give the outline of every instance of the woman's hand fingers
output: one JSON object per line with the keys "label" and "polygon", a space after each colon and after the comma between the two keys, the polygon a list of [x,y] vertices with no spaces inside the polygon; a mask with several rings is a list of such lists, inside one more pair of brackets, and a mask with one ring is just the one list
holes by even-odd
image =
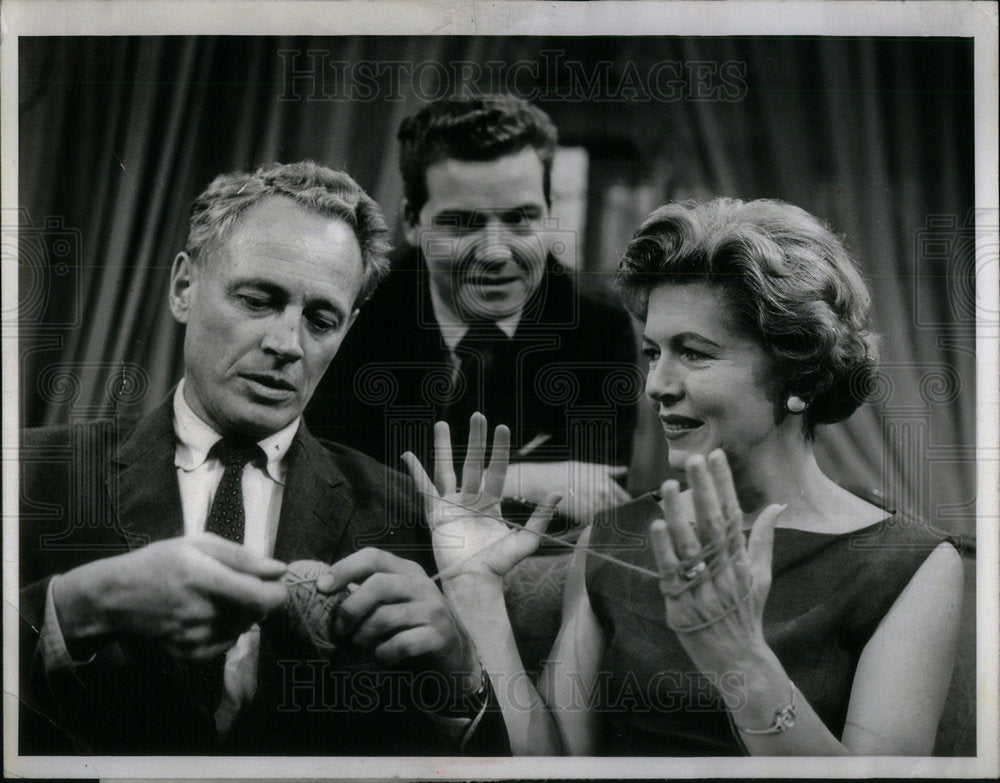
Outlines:
{"label": "woman's hand fingers", "polygon": [[[715,645],[728,634],[735,633],[741,638],[748,633],[760,633],[760,618],[770,585],[774,531],[777,519],[785,506],[769,505],[759,516],[753,527],[749,544],[744,545],[743,516],[725,455],[718,449],[706,459],[695,455],[686,466],[697,523],[697,530],[684,518],[677,482],[669,481],[662,485],[664,520],[657,520],[650,526],[650,543],[661,578],[661,589],[666,596],[667,624],[685,639],[694,639],[702,630],[708,634],[706,644]],[[711,651],[707,648],[690,653],[697,661],[701,652]]]}
{"label": "woman's hand fingers", "polygon": [[747,547],[748,556],[753,577],[756,583],[761,586],[770,585],[772,569],[772,563],[774,532],[778,518],[788,505],[770,505],[763,510],[753,525]]}
{"label": "woman's hand fingers", "polygon": [[661,507],[664,512],[664,520],[668,522],[672,519],[681,519],[681,509],[679,497],[680,491],[679,484],[676,480],[670,479],[662,483],[660,488],[661,496]]}
{"label": "woman's hand fingers", "polygon": [[489,498],[502,498],[509,458],[510,438],[510,431],[504,424],[495,428],[492,452],[489,465],[486,471],[483,486],[485,495]]}
{"label": "woman's hand fingers", "polygon": [[737,516],[742,518],[742,514],[731,471],[725,453],[720,449],[716,449],[709,454],[707,459],[709,472],[714,482],[720,505],[725,519],[730,520]]}
{"label": "woman's hand fingers", "polygon": [[467,452],[462,472],[461,490],[463,494],[476,495],[480,492],[485,457],[487,436],[487,422],[485,416],[477,412],[470,417],[470,429]]}
{"label": "woman's hand fingers", "polygon": [[668,524],[664,519],[653,520],[650,529],[650,541],[658,571],[661,575],[660,590],[666,595],[676,594],[682,586],[680,572],[680,562],[674,550],[672,541],[668,531]]}
{"label": "woman's hand fingers", "polygon": [[695,533],[689,524],[676,519],[667,519],[668,530],[675,552],[682,562],[697,559],[702,550],[702,546]]}
{"label": "woman's hand fingers", "polygon": [[457,480],[455,475],[449,424],[443,421],[435,422],[433,430],[434,438],[434,483],[439,494],[443,496],[455,492],[457,488]]}
{"label": "woman's hand fingers", "polygon": [[541,539],[540,535],[545,532],[556,510],[556,506],[562,497],[557,493],[550,493],[535,509],[523,529],[514,531],[514,539],[506,554],[505,561],[510,561],[504,567],[506,573],[518,563],[536,551]]}
{"label": "woman's hand fingers", "polygon": [[525,529],[531,533],[537,540],[539,533],[544,533],[548,526],[556,510],[558,504],[562,498],[561,494],[554,492],[547,495],[540,504],[537,505],[528,521],[525,525]]}
{"label": "woman's hand fingers", "polygon": [[685,468],[692,495],[698,536],[703,545],[721,544],[726,534],[726,525],[714,480],[703,456],[695,455],[687,460]]}
{"label": "woman's hand fingers", "polygon": [[402,455],[402,459],[414,481],[417,490],[422,497],[426,516],[429,525],[433,528],[436,506],[439,499],[439,493],[423,468],[418,458],[411,452],[406,452]]}
{"label": "woman's hand fingers", "polygon": [[742,531],[743,525],[743,513],[738,498],[728,461],[722,449],[716,449],[708,455],[708,468],[715,485],[725,522],[725,533],[730,543],[729,554],[738,560],[743,547]]}

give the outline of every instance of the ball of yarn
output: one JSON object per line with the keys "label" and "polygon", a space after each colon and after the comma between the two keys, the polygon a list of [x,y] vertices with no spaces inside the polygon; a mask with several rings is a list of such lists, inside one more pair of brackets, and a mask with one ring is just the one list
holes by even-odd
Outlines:
{"label": "ball of yarn", "polygon": [[286,611],[293,629],[303,638],[309,641],[319,654],[330,655],[337,649],[333,639],[333,624],[338,607],[350,593],[346,588],[331,594],[320,593],[317,589],[317,579],[330,569],[326,563],[310,560],[300,560],[289,564],[281,580],[287,588]]}

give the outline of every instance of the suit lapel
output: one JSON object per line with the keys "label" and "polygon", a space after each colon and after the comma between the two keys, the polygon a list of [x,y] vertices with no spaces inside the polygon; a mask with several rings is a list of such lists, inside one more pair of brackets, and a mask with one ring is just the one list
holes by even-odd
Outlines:
{"label": "suit lapel", "polygon": [[311,559],[332,562],[337,551],[337,546],[346,529],[353,507],[347,482],[332,457],[307,430],[303,421],[300,426],[287,455],[288,464],[274,555],[277,559],[287,562],[303,559]]}
{"label": "suit lapel", "polygon": [[[395,317],[410,312],[412,323],[406,327],[407,337],[412,340],[414,352],[411,358],[420,361],[443,362],[447,367],[451,367],[451,352],[444,340],[434,312],[430,290],[431,283],[426,262],[421,253],[414,251],[415,272],[409,273],[410,279],[405,289],[405,298],[400,304],[400,309]],[[415,300],[414,291],[419,294]],[[414,302],[417,306],[414,311]]]}
{"label": "suit lapel", "polygon": [[[106,483],[119,526],[126,538],[130,549],[136,549],[158,540],[182,535],[185,529],[175,463],[172,394],[153,413],[143,419],[125,436],[112,458]],[[290,562],[296,559],[332,560],[353,508],[345,478],[330,455],[306,429],[302,423],[288,452],[288,466],[274,557]]]}
{"label": "suit lapel", "polygon": [[120,527],[124,533],[130,549],[136,549],[157,540],[182,535],[184,530],[181,502],[175,464],[175,437],[173,429],[172,394],[150,415],[141,419],[133,430],[125,436],[112,458],[107,480],[107,487]]}

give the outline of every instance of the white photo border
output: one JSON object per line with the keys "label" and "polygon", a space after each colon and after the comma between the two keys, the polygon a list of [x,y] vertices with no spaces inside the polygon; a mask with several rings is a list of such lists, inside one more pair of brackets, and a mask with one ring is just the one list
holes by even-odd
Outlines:
{"label": "white photo border", "polygon": [[[434,1],[260,2],[217,1],[61,2],[54,0],[9,0],[2,5],[0,154],[2,158],[2,205],[5,212],[18,208],[18,37],[38,35],[345,35],[634,35],[709,36],[732,35],[950,36],[974,38],[976,167],[975,198],[977,213],[998,214],[997,55],[997,4],[990,2],[739,2],[595,2],[591,3]],[[17,552],[19,387],[16,326],[5,326],[2,335],[4,674],[4,773],[11,776],[131,778],[344,778],[505,779],[512,778],[679,777],[996,777],[998,773],[998,658],[999,534],[983,520],[997,514],[1000,458],[1000,393],[998,389],[998,265],[996,238],[979,233],[976,256],[992,262],[996,269],[977,276],[977,519],[977,575],[978,756],[974,758],[779,758],[701,759],[523,758],[501,759],[375,758],[23,757],[17,756]],[[2,306],[4,314],[17,311],[17,268],[6,260],[2,272]]]}

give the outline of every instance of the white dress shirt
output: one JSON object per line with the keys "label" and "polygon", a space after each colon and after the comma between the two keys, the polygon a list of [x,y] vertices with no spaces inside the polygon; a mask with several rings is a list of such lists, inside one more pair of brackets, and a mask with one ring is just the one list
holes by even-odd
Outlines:
{"label": "white dress shirt", "polygon": [[[190,409],[183,395],[184,385],[183,379],[176,389],[173,402],[175,434],[177,438],[175,457],[183,514],[185,535],[196,535],[204,531],[215,493],[225,470],[220,460],[208,456],[211,448],[222,437]],[[278,528],[285,476],[284,458],[299,426],[299,417],[283,429],[257,442],[267,458],[265,466],[249,463],[243,468],[242,485],[245,514],[244,546],[259,556],[272,557]],[[215,716],[217,728],[223,737],[228,733],[242,705],[249,702],[256,693],[260,629],[255,623],[227,653],[224,671],[224,687],[221,701]]]}
{"label": "white dress shirt", "polygon": [[[216,490],[225,469],[218,459],[208,457],[211,448],[222,437],[191,410],[183,396],[184,383],[183,379],[176,389],[173,402],[175,434],[177,438],[175,457],[183,514],[185,535],[194,535],[204,531]],[[269,557],[273,554],[279,518],[285,478],[284,459],[300,423],[298,418],[280,431],[257,442],[268,459],[264,467],[249,462],[244,468],[242,483],[245,512],[245,526],[244,545],[257,555]]]}

